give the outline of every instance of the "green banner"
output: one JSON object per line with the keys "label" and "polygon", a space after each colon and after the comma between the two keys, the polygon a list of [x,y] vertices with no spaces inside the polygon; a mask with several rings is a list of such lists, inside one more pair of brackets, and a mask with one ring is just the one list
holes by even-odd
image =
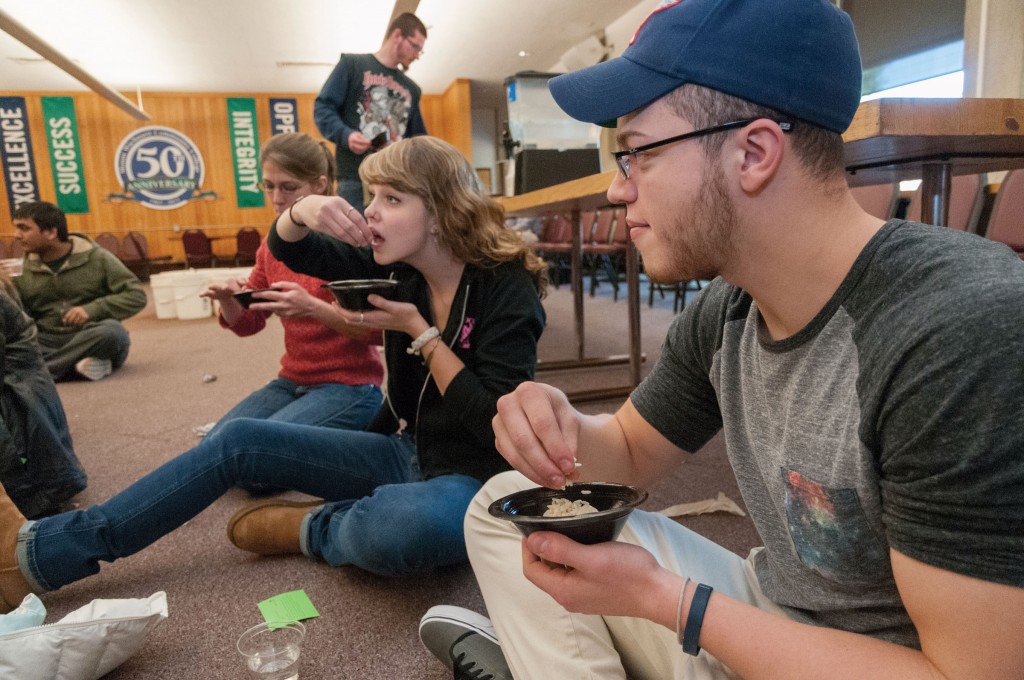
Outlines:
{"label": "green banner", "polygon": [[227,107],[232,146],[237,204],[239,208],[257,208],[265,206],[264,195],[259,186],[261,176],[258,159],[259,155],[259,146],[255,102],[254,98],[227,98]]}
{"label": "green banner", "polygon": [[89,212],[89,208],[74,101],[72,97],[45,97],[41,98],[57,204],[62,211],[68,214],[83,214]]}

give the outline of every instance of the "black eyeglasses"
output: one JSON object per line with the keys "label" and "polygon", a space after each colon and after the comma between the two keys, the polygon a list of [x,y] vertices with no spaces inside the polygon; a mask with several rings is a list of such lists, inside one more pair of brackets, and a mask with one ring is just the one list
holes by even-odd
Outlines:
{"label": "black eyeglasses", "polygon": [[[669,144],[705,136],[711,134],[744,127],[761,118],[752,118],[733,121],[679,135],[622,151],[613,153],[617,165],[620,172],[625,179],[629,179],[630,165],[630,158],[636,154]],[[785,133],[792,131],[795,123],[787,121],[775,121]]]}
{"label": "black eyeglasses", "polygon": [[415,53],[422,57],[424,53],[424,49],[425,43],[417,43],[413,40],[412,36],[403,36]]}

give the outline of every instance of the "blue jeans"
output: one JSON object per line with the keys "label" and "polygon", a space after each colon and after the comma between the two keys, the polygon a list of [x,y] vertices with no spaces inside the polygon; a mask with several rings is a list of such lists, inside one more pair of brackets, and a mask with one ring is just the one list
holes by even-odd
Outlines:
{"label": "blue jeans", "polygon": [[321,557],[333,565],[351,564],[381,575],[400,574],[464,562],[467,558],[462,526],[464,513],[481,482],[469,476],[449,475],[423,481],[418,471],[415,448],[408,435],[390,435],[247,419],[229,421],[220,432],[152,472],[104,503],[26,523],[19,534],[17,553],[19,567],[35,591],[52,590],[98,572],[100,563],[134,554],[188,521],[240,482],[281,486],[323,498],[328,502],[302,522],[306,533],[299,538],[310,557]]}
{"label": "blue jeans", "polygon": [[364,193],[362,184],[360,180],[351,180],[339,179],[337,183],[337,195],[344,199],[361,213],[365,212],[364,201]]}
{"label": "blue jeans", "polygon": [[341,429],[362,430],[370,423],[380,405],[382,397],[380,389],[374,385],[349,385],[334,383],[326,383],[314,385],[301,385],[279,376],[245,398],[225,414],[206,435],[212,435],[221,430],[228,421],[240,418],[253,418],[297,424],[314,425]]}

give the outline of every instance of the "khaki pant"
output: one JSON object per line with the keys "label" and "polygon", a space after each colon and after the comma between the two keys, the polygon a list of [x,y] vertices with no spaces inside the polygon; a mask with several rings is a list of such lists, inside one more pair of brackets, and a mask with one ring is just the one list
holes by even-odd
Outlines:
{"label": "khaki pant", "polygon": [[[584,679],[700,680],[738,677],[705,650],[695,657],[683,653],[673,631],[643,619],[572,614],[565,611],[553,599],[522,577],[521,536],[512,524],[489,515],[487,507],[498,498],[535,485],[517,472],[507,472],[490,479],[475,497],[466,515],[465,532],[469,556],[507,660],[517,680]],[[762,594],[753,571],[752,559],[759,549],[755,549],[746,560],[657,513],[634,511],[618,540],[646,547],[668,569],[714,587],[715,591],[785,617],[785,613]]]}

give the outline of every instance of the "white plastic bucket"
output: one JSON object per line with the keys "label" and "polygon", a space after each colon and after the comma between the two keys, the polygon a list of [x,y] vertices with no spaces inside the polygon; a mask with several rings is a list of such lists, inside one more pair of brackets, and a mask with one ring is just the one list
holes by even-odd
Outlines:
{"label": "white plastic bucket", "polygon": [[234,276],[234,268],[209,268],[211,269],[202,270],[206,275],[209,283],[220,282],[226,281]]}
{"label": "white plastic bucket", "polygon": [[154,300],[156,315],[158,319],[173,319],[177,318],[177,313],[175,297],[173,272],[164,272],[155,274],[150,277],[150,284]]}
{"label": "white plastic bucket", "polygon": [[194,270],[173,272],[174,286],[174,296],[176,312],[179,319],[197,319],[211,316],[211,304],[209,298],[199,296],[208,286],[208,276],[206,272],[198,272]]}

